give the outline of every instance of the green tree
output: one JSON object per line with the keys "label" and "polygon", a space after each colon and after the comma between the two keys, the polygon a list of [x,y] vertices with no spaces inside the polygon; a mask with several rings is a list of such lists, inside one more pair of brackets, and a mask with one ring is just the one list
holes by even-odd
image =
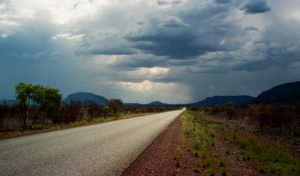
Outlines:
{"label": "green tree", "polygon": [[16,92],[16,97],[19,104],[22,108],[22,109],[24,116],[23,115],[24,128],[28,127],[27,126],[27,115],[28,109],[30,105],[34,105],[38,107],[38,109],[37,113],[33,116],[33,120],[32,125],[38,117],[41,111],[45,112],[49,118],[53,118],[53,116],[59,112],[61,106],[61,102],[62,96],[59,92],[59,90],[55,88],[44,87],[40,85],[34,85],[30,83],[25,83],[21,82],[17,84],[15,88]]}
{"label": "green tree", "polygon": [[33,85],[32,88],[32,96],[31,94],[32,103],[36,106],[37,110],[37,111],[33,116],[29,117],[33,119],[33,120],[31,124],[31,128],[34,123],[35,125],[35,122],[38,118],[40,114],[43,109],[42,105],[41,107],[43,100],[44,102],[45,95],[44,88],[42,86],[38,85]]}
{"label": "green tree", "polygon": [[111,99],[106,101],[106,105],[113,111],[113,113],[119,112],[122,108],[123,104],[123,101],[119,99]]}
{"label": "green tree", "polygon": [[61,106],[62,96],[59,92],[59,89],[55,88],[51,88],[47,87],[45,88],[44,89],[44,97],[43,101],[41,105],[46,113],[48,117],[53,118],[59,111]]}
{"label": "green tree", "polygon": [[57,116],[59,111],[60,111],[61,105],[62,96],[59,92],[59,90],[55,88],[45,87],[39,85],[35,85],[34,87],[33,85],[33,93],[32,98],[35,103],[39,108],[39,109],[36,116],[35,115],[34,120],[32,124],[34,124],[34,123],[41,111],[45,112],[48,118],[54,120],[55,117],[53,116]]}
{"label": "green tree", "polygon": [[28,83],[29,84],[21,82],[16,85],[15,90],[17,95],[16,98],[20,107],[21,107],[23,114],[23,128],[26,128],[27,126],[27,114],[28,108],[32,94],[32,84]]}
{"label": "green tree", "polygon": [[110,108],[108,106],[104,106],[103,111],[104,118],[105,117],[109,115]]}

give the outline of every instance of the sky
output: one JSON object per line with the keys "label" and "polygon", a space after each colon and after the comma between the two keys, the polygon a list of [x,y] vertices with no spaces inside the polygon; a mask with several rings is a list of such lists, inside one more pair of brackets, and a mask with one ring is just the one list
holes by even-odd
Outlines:
{"label": "sky", "polygon": [[14,87],[19,81],[59,88],[65,98],[68,94],[79,92],[90,92],[110,98],[119,98],[126,102],[146,103],[157,100],[167,103],[189,103],[201,100],[208,96],[221,95],[247,95],[256,96],[261,92],[279,84],[300,80],[300,0],[153,0],[0,0],[0,99],[15,99]]}

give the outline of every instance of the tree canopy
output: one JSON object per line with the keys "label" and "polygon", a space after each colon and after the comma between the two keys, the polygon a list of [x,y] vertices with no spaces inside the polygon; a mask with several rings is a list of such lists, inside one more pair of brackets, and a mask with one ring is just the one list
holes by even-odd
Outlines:
{"label": "tree canopy", "polygon": [[15,89],[16,93],[16,98],[18,102],[18,104],[22,107],[24,114],[24,127],[26,127],[27,111],[28,107],[34,105],[39,107],[39,112],[44,111],[47,115],[47,116],[51,118],[57,111],[58,113],[61,104],[62,96],[59,92],[59,89],[56,88],[44,87],[40,85],[36,85],[29,83],[28,83],[21,82],[16,85]]}
{"label": "tree canopy", "polygon": [[119,99],[111,99],[106,101],[106,105],[115,113],[121,110],[123,105],[123,101]]}

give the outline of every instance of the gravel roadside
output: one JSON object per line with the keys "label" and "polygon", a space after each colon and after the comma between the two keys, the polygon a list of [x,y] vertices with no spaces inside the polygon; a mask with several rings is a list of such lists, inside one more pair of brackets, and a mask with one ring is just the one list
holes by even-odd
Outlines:
{"label": "gravel roadside", "polygon": [[180,115],[177,119],[172,122],[166,130],[155,139],[153,143],[144,150],[139,156],[122,174],[122,176],[152,176],[156,175],[165,176],[173,175],[176,168],[174,157],[176,155],[177,149],[182,132],[182,121]]}

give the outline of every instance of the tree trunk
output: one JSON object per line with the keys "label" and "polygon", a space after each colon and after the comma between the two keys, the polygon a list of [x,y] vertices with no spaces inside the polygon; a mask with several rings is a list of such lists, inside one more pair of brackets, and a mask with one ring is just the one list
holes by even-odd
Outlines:
{"label": "tree trunk", "polygon": [[35,114],[31,124],[30,128],[32,128],[34,124],[35,124],[37,119],[38,119],[40,114],[42,110],[42,109],[40,106],[39,109],[37,113]]}
{"label": "tree trunk", "polygon": [[26,129],[27,127],[27,112],[26,105],[23,106],[24,116],[23,121],[24,125],[23,123],[23,128]]}

